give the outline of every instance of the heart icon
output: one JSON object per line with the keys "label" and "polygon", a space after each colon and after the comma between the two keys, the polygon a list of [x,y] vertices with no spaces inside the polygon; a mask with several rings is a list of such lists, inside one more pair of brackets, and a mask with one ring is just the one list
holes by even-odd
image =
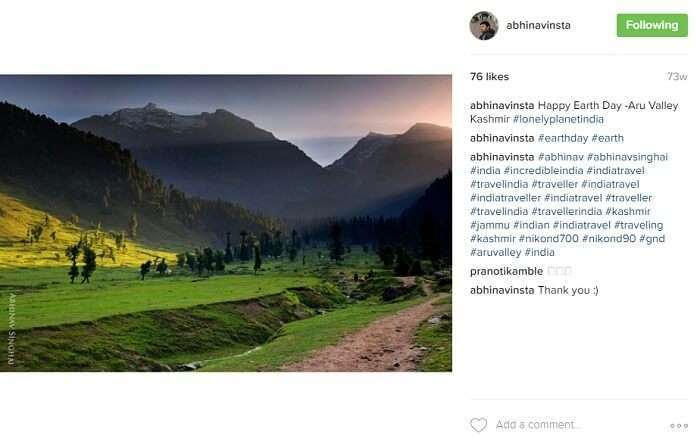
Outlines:
{"label": "heart icon", "polygon": [[478,433],[479,433],[485,430],[487,426],[487,419],[482,417],[478,418],[472,418],[470,422],[470,425],[472,429]]}

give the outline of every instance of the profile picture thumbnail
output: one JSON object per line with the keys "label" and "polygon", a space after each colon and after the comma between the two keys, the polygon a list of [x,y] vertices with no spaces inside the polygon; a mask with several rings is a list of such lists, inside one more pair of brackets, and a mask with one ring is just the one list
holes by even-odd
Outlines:
{"label": "profile picture thumbnail", "polygon": [[491,13],[484,10],[473,15],[470,21],[470,31],[478,40],[489,40],[493,38],[498,31],[498,19]]}

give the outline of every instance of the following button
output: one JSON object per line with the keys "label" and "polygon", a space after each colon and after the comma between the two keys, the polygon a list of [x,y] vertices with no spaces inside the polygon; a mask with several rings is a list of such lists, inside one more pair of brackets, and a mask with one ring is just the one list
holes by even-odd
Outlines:
{"label": "following button", "polygon": [[617,14],[617,37],[688,37],[688,14]]}

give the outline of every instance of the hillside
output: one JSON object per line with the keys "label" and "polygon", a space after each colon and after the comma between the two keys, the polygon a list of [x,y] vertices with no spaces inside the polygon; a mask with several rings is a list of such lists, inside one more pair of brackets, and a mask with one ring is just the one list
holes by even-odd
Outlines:
{"label": "hillside", "polygon": [[[384,135],[371,133],[362,139],[340,159],[325,169],[335,176],[337,181],[345,184],[346,208],[344,214],[397,215],[419,197],[433,180],[447,173],[451,166],[452,148],[451,128],[429,124],[418,123],[401,135]],[[373,201],[366,198],[373,197]]]}
{"label": "hillside", "polygon": [[[108,267],[135,266],[155,257],[166,258],[171,265],[175,259],[174,253],[166,250],[150,248],[137,242],[127,241],[124,248],[119,249],[112,234],[96,229],[86,230],[70,222],[63,221],[56,217],[45,212],[29,207],[25,203],[0,192],[0,268],[33,267],[43,266],[67,268],[70,263],[65,254],[66,247],[78,243],[82,234],[96,240],[93,245],[98,257],[98,265]],[[28,240],[27,231],[28,227],[41,227],[42,232],[38,240]]]}
{"label": "hillside", "polygon": [[[416,250],[437,249],[436,254],[440,257],[452,258],[452,175],[450,170],[448,174],[433,181],[421,197],[403,212],[400,218],[405,229],[407,239],[413,242]],[[433,246],[418,245],[418,239],[425,243],[425,232],[427,230],[435,234],[432,240]]]}
{"label": "hillside", "polygon": [[235,232],[242,229],[257,231],[274,226],[275,221],[250,212],[242,207],[222,202],[187,197],[183,192],[142,169],[128,152],[115,143],[86,133],[7,103],[0,103],[0,163],[4,166],[0,173],[0,191],[19,200],[28,207],[47,212],[64,221],[73,221],[82,228],[93,228],[98,226],[107,231],[127,231],[131,218],[136,217],[136,240],[150,245],[167,246],[190,246],[222,239],[226,231]]}
{"label": "hillside", "polygon": [[349,179],[354,180],[354,174],[368,168],[373,170],[376,169],[376,165],[383,156],[377,155],[396,140],[397,135],[388,135],[371,132],[356,142],[354,146],[341,157],[330,165],[326,167],[327,171],[337,174],[347,174]]}

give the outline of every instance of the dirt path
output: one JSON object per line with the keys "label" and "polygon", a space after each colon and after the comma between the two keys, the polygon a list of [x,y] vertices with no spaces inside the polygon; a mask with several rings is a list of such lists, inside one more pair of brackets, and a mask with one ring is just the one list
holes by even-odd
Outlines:
{"label": "dirt path", "polygon": [[[430,298],[420,304],[375,321],[358,332],[348,335],[337,344],[319,349],[302,361],[284,367],[283,371],[360,371],[414,371],[421,353],[414,343],[416,330],[421,323],[437,311],[433,304],[439,297],[434,294],[426,283],[423,288]],[[413,277],[403,278],[404,285],[416,284]]]}

